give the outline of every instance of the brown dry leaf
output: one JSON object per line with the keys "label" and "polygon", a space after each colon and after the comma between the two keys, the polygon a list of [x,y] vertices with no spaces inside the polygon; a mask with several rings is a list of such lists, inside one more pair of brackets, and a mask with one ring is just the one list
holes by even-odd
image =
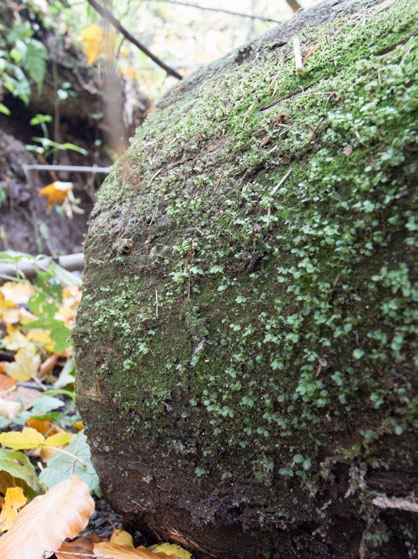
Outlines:
{"label": "brown dry leaf", "polygon": [[64,541],[59,550],[60,551],[65,553],[59,553],[58,550],[55,554],[58,559],[80,559],[80,555],[93,555],[94,544],[103,541],[99,537],[92,535],[88,535],[77,539],[71,542]]}
{"label": "brown dry leaf", "polygon": [[93,512],[95,507],[94,502],[90,495],[88,485],[78,477],[73,475],[68,479],[61,482],[52,487],[46,494],[35,498],[18,514],[12,527],[0,540],[0,559],[43,559],[51,556],[53,551],[59,549],[65,538],[74,538],[86,525],[90,516]]}
{"label": "brown dry leaf", "polygon": [[24,495],[21,487],[9,487],[6,491],[4,502],[0,515],[0,532],[6,531],[10,529],[18,513],[18,510],[23,507],[27,503],[27,499]]}
{"label": "brown dry leaf", "polygon": [[9,401],[13,402],[22,403],[25,410],[29,409],[33,406],[33,402],[41,396],[41,392],[39,390],[23,386],[19,386],[15,391],[3,396],[3,399]]}
{"label": "brown dry leaf", "polygon": [[[168,555],[162,552],[154,552],[142,546],[135,548],[135,549],[128,545],[121,545],[114,543],[105,542],[94,545],[94,554],[101,556],[105,559],[177,559],[177,555]],[[0,559],[2,559],[1,554]]]}

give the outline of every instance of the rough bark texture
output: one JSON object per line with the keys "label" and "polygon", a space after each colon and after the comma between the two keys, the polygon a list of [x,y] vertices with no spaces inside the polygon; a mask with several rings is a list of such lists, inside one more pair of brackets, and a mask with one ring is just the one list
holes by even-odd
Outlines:
{"label": "rough bark texture", "polygon": [[[416,417],[416,374],[413,365],[414,230],[416,86],[414,27],[417,13],[413,3],[333,0],[304,13],[255,42],[189,77],[167,96],[139,130],[129,150],[114,167],[101,192],[87,237],[84,294],[77,325],[78,404],[87,427],[95,464],[112,505],[154,536],[177,541],[201,558],[409,558],[416,543],[414,513],[405,510],[417,484],[413,422]],[[300,39],[304,63],[301,73],[295,72],[294,35]],[[388,508],[380,508],[372,501],[386,495]]]}

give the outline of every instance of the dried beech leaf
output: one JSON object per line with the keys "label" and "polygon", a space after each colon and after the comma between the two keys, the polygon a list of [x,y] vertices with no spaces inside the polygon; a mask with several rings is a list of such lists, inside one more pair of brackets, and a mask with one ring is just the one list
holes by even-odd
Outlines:
{"label": "dried beech leaf", "polygon": [[54,486],[44,495],[37,497],[31,502],[18,514],[12,527],[5,535],[0,538],[0,559],[43,559],[52,555],[44,552],[59,549],[65,538],[74,538],[86,525],[90,516],[94,510],[94,501],[90,496],[89,489],[86,483],[76,476],[70,478]]}
{"label": "dried beech leaf", "polygon": [[10,420],[17,416],[21,412],[22,406],[20,403],[12,401],[8,401],[0,397],[0,416]]}
{"label": "dried beech leaf", "polygon": [[141,546],[135,549],[128,545],[120,545],[115,543],[105,542],[94,545],[94,554],[100,556],[106,559],[177,559],[177,555],[168,555],[162,552],[160,553],[156,552],[156,553],[146,548]]}
{"label": "dried beech leaf", "polygon": [[94,543],[98,543],[102,540],[98,537],[93,535],[86,535],[88,536],[81,537],[71,542],[64,541],[60,549],[60,550],[55,553],[57,559],[80,559],[80,555],[93,555]]}

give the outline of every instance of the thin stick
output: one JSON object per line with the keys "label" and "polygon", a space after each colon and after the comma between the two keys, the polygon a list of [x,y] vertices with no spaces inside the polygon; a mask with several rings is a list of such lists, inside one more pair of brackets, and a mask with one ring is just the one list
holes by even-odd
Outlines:
{"label": "thin stick", "polygon": [[145,54],[158,65],[166,71],[168,75],[170,75],[182,81],[183,76],[165,63],[155,55],[144,45],[137,40],[132,34],[127,31],[117,19],[113,16],[111,12],[94,0],[87,0],[90,5],[105,19],[108,21],[129,41]]}
{"label": "thin stick", "polygon": [[299,75],[302,71],[303,67],[303,62],[301,54],[300,45],[300,41],[299,39],[296,35],[294,38],[294,52],[296,68],[296,71]]}

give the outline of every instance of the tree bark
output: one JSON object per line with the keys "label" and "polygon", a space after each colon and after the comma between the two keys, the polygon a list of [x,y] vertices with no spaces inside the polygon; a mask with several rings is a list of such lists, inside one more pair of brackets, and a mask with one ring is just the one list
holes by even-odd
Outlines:
{"label": "tree bark", "polygon": [[409,502],[417,485],[416,448],[413,431],[414,402],[417,379],[412,359],[414,339],[412,308],[416,256],[413,249],[413,202],[416,167],[414,157],[416,114],[412,95],[416,84],[413,50],[416,8],[402,1],[331,0],[305,12],[256,41],[188,77],[172,90],[140,129],[127,153],[118,161],[102,188],[87,237],[84,292],[75,336],[78,372],[78,401],[104,492],[112,504],[151,537],[173,540],[190,549],[197,558],[394,558],[406,559],[416,544],[415,507],[391,508],[390,504]]}

